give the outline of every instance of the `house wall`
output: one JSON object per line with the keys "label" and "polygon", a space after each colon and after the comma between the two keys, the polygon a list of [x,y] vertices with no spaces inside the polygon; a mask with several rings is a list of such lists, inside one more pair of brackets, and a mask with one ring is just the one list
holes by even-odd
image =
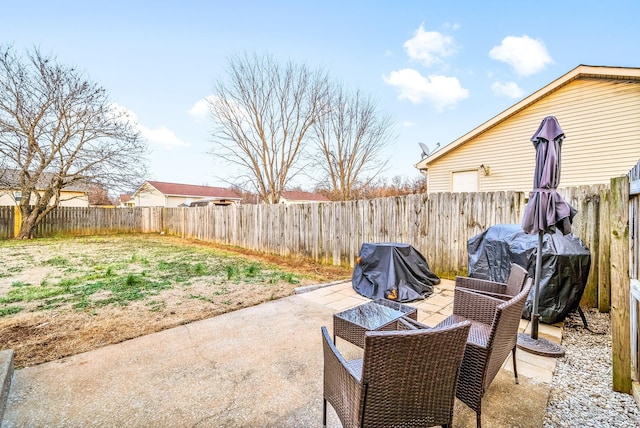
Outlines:
{"label": "house wall", "polygon": [[134,195],[135,205],[139,207],[147,207],[156,206],[165,207],[165,196],[160,192],[156,189],[149,185],[145,183]]}
{"label": "house wall", "polygon": [[184,203],[184,204],[188,205],[192,202],[203,199],[204,198],[193,197],[171,196],[167,197],[167,202],[166,207],[170,208],[177,207],[182,204]]}
{"label": "house wall", "polygon": [[89,202],[87,194],[80,192],[61,192],[60,201],[59,206],[66,207],[89,207]]}
{"label": "house wall", "polygon": [[[640,84],[623,81],[610,81],[599,79],[581,79],[569,83],[501,123],[430,163],[428,167],[428,192],[446,192],[452,190],[452,172],[458,171],[478,170],[478,191],[496,191],[513,190],[529,192],[532,188],[535,159],[535,149],[530,139],[545,116],[556,116],[566,136],[562,146],[561,187],[609,183],[611,177],[625,175],[636,163],[640,155]],[[490,175],[485,175],[481,168],[483,164],[490,167]]]}
{"label": "house wall", "polygon": [[12,192],[9,193],[0,191],[0,206],[12,206],[16,205],[15,201],[12,195]]}

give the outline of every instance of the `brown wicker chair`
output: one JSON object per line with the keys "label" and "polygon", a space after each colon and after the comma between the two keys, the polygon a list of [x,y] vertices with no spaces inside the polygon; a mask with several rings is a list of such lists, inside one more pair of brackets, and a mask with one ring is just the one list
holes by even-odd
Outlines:
{"label": "brown wicker chair", "polygon": [[437,328],[455,324],[467,320],[472,322],[461,370],[456,396],[463,402],[475,411],[477,415],[477,426],[481,428],[481,402],[484,394],[499,371],[509,354],[513,352],[514,366],[514,374],[517,382],[517,371],[515,371],[515,353],[519,324],[527,297],[531,288],[532,280],[527,278],[521,291],[507,300],[508,296],[500,298],[462,287],[455,287],[453,314],[436,326]]}
{"label": "brown wicker chair", "polygon": [[[455,287],[460,287],[501,299],[502,300],[508,300],[519,293],[529,277],[527,270],[512,262],[510,273],[506,283],[502,283],[467,277],[456,277]],[[512,360],[515,383],[518,384],[518,378],[516,352],[516,344],[512,350]]]}
{"label": "brown wicker chair", "polygon": [[388,427],[392,426],[421,427],[438,425],[451,426],[457,381],[471,322],[462,322],[441,328],[401,331],[379,331],[366,333],[363,360],[346,361],[339,352],[330,338],[326,328],[322,327],[324,350],[323,426],[326,426],[327,401],[334,408],[344,427]]}

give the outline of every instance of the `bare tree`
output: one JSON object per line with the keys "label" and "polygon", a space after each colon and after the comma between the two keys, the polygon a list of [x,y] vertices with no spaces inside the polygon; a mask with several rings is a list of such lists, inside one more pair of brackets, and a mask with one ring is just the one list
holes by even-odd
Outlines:
{"label": "bare tree", "polygon": [[361,189],[365,188],[386,166],[386,162],[380,156],[384,148],[391,142],[393,123],[390,117],[378,111],[374,101],[359,90],[349,92],[341,86],[335,86],[329,96],[326,113],[320,116],[314,125],[312,134],[316,145],[315,166],[322,174],[320,181],[334,200],[350,200],[358,197]]}
{"label": "bare tree", "polygon": [[265,202],[278,203],[282,192],[290,181],[305,167],[303,154],[307,140],[307,133],[322,110],[321,101],[326,98],[327,77],[324,72],[311,70],[307,66],[292,63],[280,64],[270,55],[248,55],[231,57],[228,64],[228,81],[218,80],[214,87],[214,95],[208,100],[214,124],[213,129],[214,146],[212,153],[218,160],[238,166],[241,173],[233,179],[243,188],[250,184]]}
{"label": "bare tree", "polygon": [[115,205],[107,190],[103,187],[98,185],[90,185],[87,189],[87,194],[90,207],[91,206],[104,206]]}
{"label": "bare tree", "polygon": [[43,55],[36,49],[23,56],[16,55],[12,47],[0,47],[0,155],[5,161],[11,182],[21,193],[20,207],[22,222],[17,238],[32,238],[36,225],[60,202],[60,192],[66,188],[92,184],[113,189],[132,188],[146,172],[146,144],[142,141],[134,123],[128,120],[126,113],[109,102],[105,89],[89,81],[77,70],[60,64],[52,57]]}
{"label": "bare tree", "polygon": [[411,194],[425,193],[427,190],[427,182],[426,178],[418,175],[419,176],[409,177],[394,176],[390,181],[385,178],[376,179],[360,190],[359,195],[360,198],[369,199],[396,196],[401,196]]}
{"label": "bare tree", "polygon": [[[395,176],[390,179],[383,177],[379,177],[371,180],[365,185],[359,188],[354,194],[354,199],[370,199],[400,196],[411,194],[415,194],[426,193],[427,189],[427,181],[425,177],[421,176],[407,177]],[[328,191],[327,186],[324,186],[319,183],[314,190],[314,191],[323,195],[330,199],[335,201],[339,200],[334,193]]]}

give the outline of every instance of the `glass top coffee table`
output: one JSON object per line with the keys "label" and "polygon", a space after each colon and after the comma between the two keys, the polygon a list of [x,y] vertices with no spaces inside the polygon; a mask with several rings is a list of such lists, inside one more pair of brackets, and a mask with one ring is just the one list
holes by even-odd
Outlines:
{"label": "glass top coffee table", "polygon": [[384,299],[378,299],[358,306],[333,315],[333,320],[334,344],[337,336],[357,346],[364,348],[365,331],[376,331],[395,330],[399,329],[398,324],[398,320],[403,317],[408,317],[417,321],[417,309],[400,303]]}

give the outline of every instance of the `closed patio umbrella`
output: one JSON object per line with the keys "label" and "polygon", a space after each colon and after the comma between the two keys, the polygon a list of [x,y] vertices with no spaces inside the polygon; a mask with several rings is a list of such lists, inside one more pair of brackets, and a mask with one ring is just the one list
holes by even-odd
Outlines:
{"label": "closed patio umbrella", "polygon": [[556,190],[560,182],[561,160],[561,146],[565,136],[555,116],[548,116],[543,119],[538,129],[531,139],[536,150],[536,159],[534,177],[533,190],[524,212],[522,227],[526,233],[538,235],[538,242],[533,293],[533,306],[531,316],[531,335],[519,334],[518,341],[518,347],[540,355],[559,357],[564,355],[564,350],[556,344],[538,337],[538,326],[539,322],[538,303],[542,261],[543,237],[545,233],[555,233],[557,228],[565,235],[571,232],[571,223],[577,211],[567,203],[564,199]]}

